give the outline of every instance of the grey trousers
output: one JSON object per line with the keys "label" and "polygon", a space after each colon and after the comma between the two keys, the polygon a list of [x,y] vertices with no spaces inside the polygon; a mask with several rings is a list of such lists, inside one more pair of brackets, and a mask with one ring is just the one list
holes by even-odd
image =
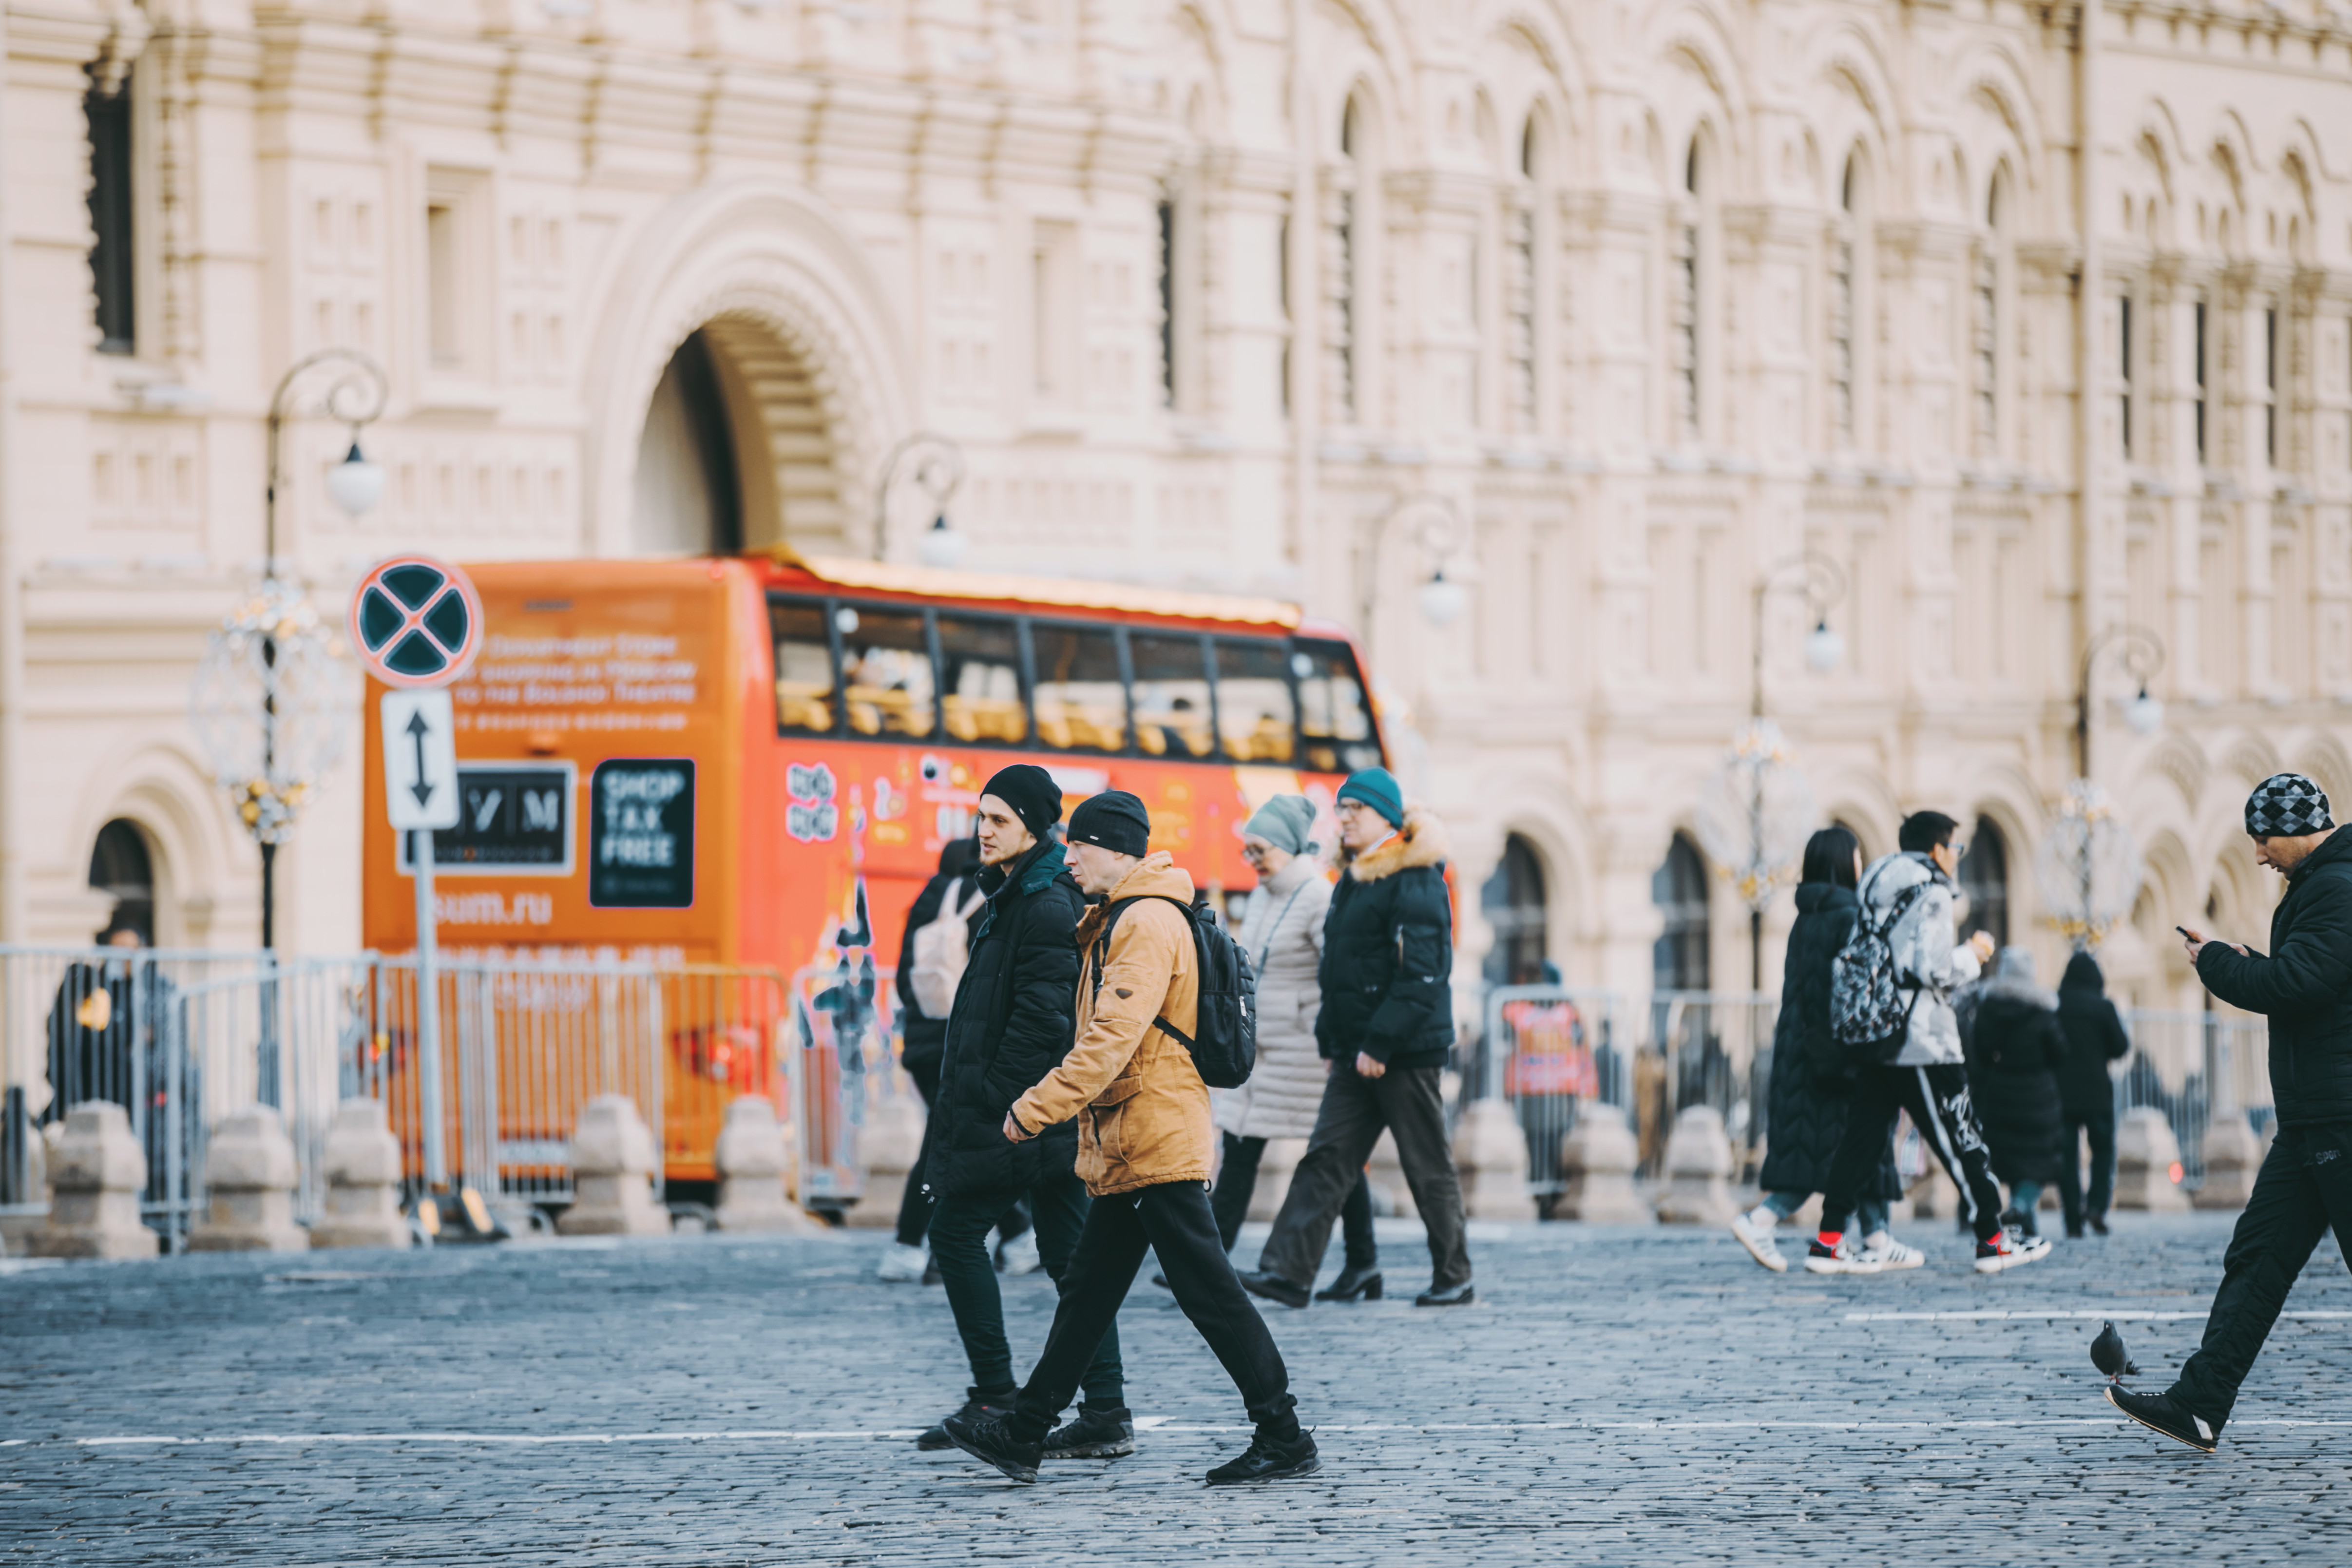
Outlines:
{"label": "grey trousers", "polygon": [[1312,1134],[1260,1258],[1259,1268],[1303,1287],[1311,1287],[1320,1268],[1333,1225],[1384,1127],[1392,1131],[1403,1171],[1426,1228],[1433,1266],[1433,1289],[1446,1289],[1471,1279],[1460,1184],[1447,1143],[1438,1067],[1392,1069],[1375,1080],[1356,1072],[1351,1057],[1331,1069]]}

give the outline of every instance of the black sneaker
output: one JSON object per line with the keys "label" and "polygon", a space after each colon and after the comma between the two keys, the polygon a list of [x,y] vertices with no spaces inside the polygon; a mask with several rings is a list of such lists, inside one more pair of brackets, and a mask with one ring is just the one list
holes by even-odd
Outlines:
{"label": "black sneaker", "polygon": [[2107,1398],[2117,1409],[2147,1427],[2208,1455],[2215,1451],[2222,1422],[2210,1422],[2186,1410],[2168,1394],[2135,1394],[2111,1384],[2106,1390]]}
{"label": "black sneaker", "polygon": [[[968,1388],[966,1401],[955,1415],[968,1419],[982,1416],[1002,1418],[1011,1413],[1014,1398],[1010,1393],[992,1398],[985,1397],[978,1388]],[[956,1446],[945,1432],[943,1423],[925,1431],[915,1440],[919,1451],[930,1452],[945,1451]]]}
{"label": "black sneaker", "polygon": [[1207,1472],[1207,1484],[1220,1485],[1307,1476],[1319,1470],[1319,1457],[1311,1435],[1303,1430],[1286,1442],[1257,1434],[1244,1454]]}
{"label": "black sneaker", "polygon": [[1015,1483],[1034,1484],[1038,1479],[1037,1468],[1044,1456],[1044,1444],[1020,1442],[999,1416],[987,1415],[969,1417],[960,1413],[945,1419],[940,1426],[954,1447],[996,1468]]}
{"label": "black sneaker", "polygon": [[1137,1450],[1130,1411],[1123,1407],[1107,1411],[1089,1410],[1082,1406],[1071,1420],[1055,1428],[1044,1441],[1044,1457],[1047,1459],[1081,1458],[1112,1458],[1131,1455]]}

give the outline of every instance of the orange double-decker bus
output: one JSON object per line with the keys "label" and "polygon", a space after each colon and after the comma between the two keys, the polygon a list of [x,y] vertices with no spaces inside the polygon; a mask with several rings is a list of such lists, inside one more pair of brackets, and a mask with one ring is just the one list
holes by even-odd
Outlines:
{"label": "orange double-decker bus", "polygon": [[[754,967],[838,977],[833,993],[887,1012],[905,913],[949,841],[969,834],[980,787],[998,767],[1025,760],[1050,769],[1069,799],[1121,787],[1147,802],[1153,839],[1213,894],[1247,891],[1255,879],[1238,852],[1241,822],[1273,794],[1303,791],[1326,807],[1345,773],[1383,761],[1382,741],[1356,648],[1342,627],[1305,622],[1288,604],[1062,580],[990,575],[784,553],[775,558],[492,563],[468,568],[485,606],[485,645],[454,690],[461,823],[435,836],[436,934],[444,951]],[[684,1030],[669,1043],[659,1130],[668,1178],[707,1182],[725,1103],[767,1084],[778,1042],[730,1052]],[[385,825],[380,734],[368,726],[365,937],[391,953],[414,948],[414,895],[406,844]]]}

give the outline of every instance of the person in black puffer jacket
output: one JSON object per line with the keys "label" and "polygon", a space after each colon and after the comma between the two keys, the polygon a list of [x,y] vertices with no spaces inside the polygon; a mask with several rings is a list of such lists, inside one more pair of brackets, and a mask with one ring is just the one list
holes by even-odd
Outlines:
{"label": "person in black puffer jacket", "polygon": [[[904,921],[897,974],[896,994],[903,1039],[900,1062],[920,1094],[927,1110],[923,1144],[907,1181],[896,1231],[896,1246],[878,1268],[878,1278],[887,1281],[908,1281],[923,1278],[929,1259],[921,1247],[929,1224],[932,1199],[922,1184],[922,1166],[941,1118],[935,1113],[948,1020],[926,1015],[918,1002],[912,977],[916,932],[950,910],[971,903],[979,860],[977,840],[968,837],[950,841],[941,849],[937,872],[919,893]],[[1026,1227],[1026,1208],[1017,1205],[998,1226],[1001,1239]],[[967,937],[979,921],[978,909],[967,919]]]}
{"label": "person in black puffer jacket", "polygon": [[[979,805],[980,887],[988,895],[945,1031],[934,1134],[924,1162],[923,1186],[936,1197],[929,1238],[974,1377],[961,1414],[1002,1415],[1010,1411],[1015,1389],[996,1275],[984,1237],[1015,1199],[1026,1194],[1045,1268],[1060,1286],[1085,1222],[1090,1200],[1075,1173],[1078,1129],[1070,1121],[1018,1144],[1005,1138],[1003,1126],[1012,1104],[1060,1065],[1074,1043],[1079,962],[1074,935],[1086,904],[1051,827],[1061,816],[1060,786],[1039,766],[1019,764],[1002,770],[985,784]],[[1127,1420],[1116,1328],[1106,1333],[1082,1381],[1086,1410]],[[952,1447],[944,1431],[934,1426],[917,1440],[927,1452]]]}
{"label": "person in black puffer jacket", "polygon": [[2030,952],[2012,945],[2001,950],[1993,975],[1967,987],[1954,1001],[1961,1025],[1970,1092],[1996,1176],[2010,1186],[2010,1220],[2026,1236],[2039,1235],[2036,1211],[2042,1189],[2062,1178],[2063,1130],[2057,1070],[2067,1056],[2066,1039],[2057,1019],[2058,997],[2036,985]]}
{"label": "person in black puffer jacket", "polygon": [[[2067,1056],[2058,1073],[2063,1123],[2060,1193],[2068,1237],[2081,1238],[2086,1226],[2100,1235],[2106,1234],[2105,1215],[2113,1191],[2116,1148],[2115,1091],[2108,1064],[2129,1054],[2130,1042],[2116,1006],[2105,994],[2103,972],[2088,951],[2073,954],[2059,988],[2059,1023],[2067,1038]],[[2086,1133],[2089,1141],[2091,1169],[2087,1203],[2082,1184],[2078,1151]]]}
{"label": "person in black puffer jacket", "polygon": [[1318,978],[1322,1002],[1315,1027],[1318,1051],[1329,1067],[1315,1127],[1255,1269],[1240,1277],[1253,1293],[1296,1307],[1306,1307],[1336,1218],[1383,1128],[1392,1130],[1403,1171],[1427,1229],[1433,1281],[1415,1304],[1449,1307],[1474,1300],[1462,1194],[1446,1135],[1440,1080],[1454,1039],[1450,977],[1454,955],[1451,905],[1444,872],[1445,847],[1442,826],[1431,812],[1405,805],[1398,782],[1383,768],[1351,774],[1338,792],[1338,817],[1347,864],[1327,913]]}
{"label": "person in black puffer jacket", "polygon": [[[1860,909],[1855,892],[1863,858],[1853,833],[1835,826],[1815,832],[1805,847],[1795,899],[1798,914],[1789,934],[1768,1091],[1767,1156],[1759,1176],[1764,1197],[1755,1209],[1734,1217],[1732,1234],[1759,1264],[1777,1273],[1789,1267],[1773,1237],[1774,1227],[1827,1185],[1831,1164],[1844,1133],[1850,1079],[1830,1026],[1832,963],[1849,940]],[[1867,1255],[1882,1268],[1916,1267],[1925,1255],[1893,1239],[1888,1226],[1888,1205],[1902,1195],[1890,1135],[1879,1172],[1861,1194],[1856,1213]]]}
{"label": "person in black puffer jacket", "polygon": [[2352,837],[2336,829],[2326,794],[2307,776],[2283,773],[2263,782],[2246,801],[2245,824],[2259,862],[2284,875],[2287,889],[2273,914],[2269,955],[2184,930],[2186,948],[2209,992],[2223,1002],[2266,1016],[2277,1130],[2224,1258],[2224,1276],[2210,1311],[2200,1346],[2166,1393],[2143,1395],[2109,1386],[2109,1400],[2137,1420],[2192,1447],[2212,1451],[2247,1373],[2321,1236],[2333,1227],[2340,1244],[2352,1227]]}

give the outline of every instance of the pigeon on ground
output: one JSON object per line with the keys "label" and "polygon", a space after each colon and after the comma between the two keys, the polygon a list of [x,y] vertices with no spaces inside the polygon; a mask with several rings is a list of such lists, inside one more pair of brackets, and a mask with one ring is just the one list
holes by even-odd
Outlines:
{"label": "pigeon on ground", "polygon": [[2138,1373],[2139,1369],[2130,1360],[2123,1340],[2113,1321],[2104,1321],[2102,1330],[2093,1342],[2090,1348],[2091,1359],[2095,1368],[2108,1376],[2111,1382],[2123,1375]]}

